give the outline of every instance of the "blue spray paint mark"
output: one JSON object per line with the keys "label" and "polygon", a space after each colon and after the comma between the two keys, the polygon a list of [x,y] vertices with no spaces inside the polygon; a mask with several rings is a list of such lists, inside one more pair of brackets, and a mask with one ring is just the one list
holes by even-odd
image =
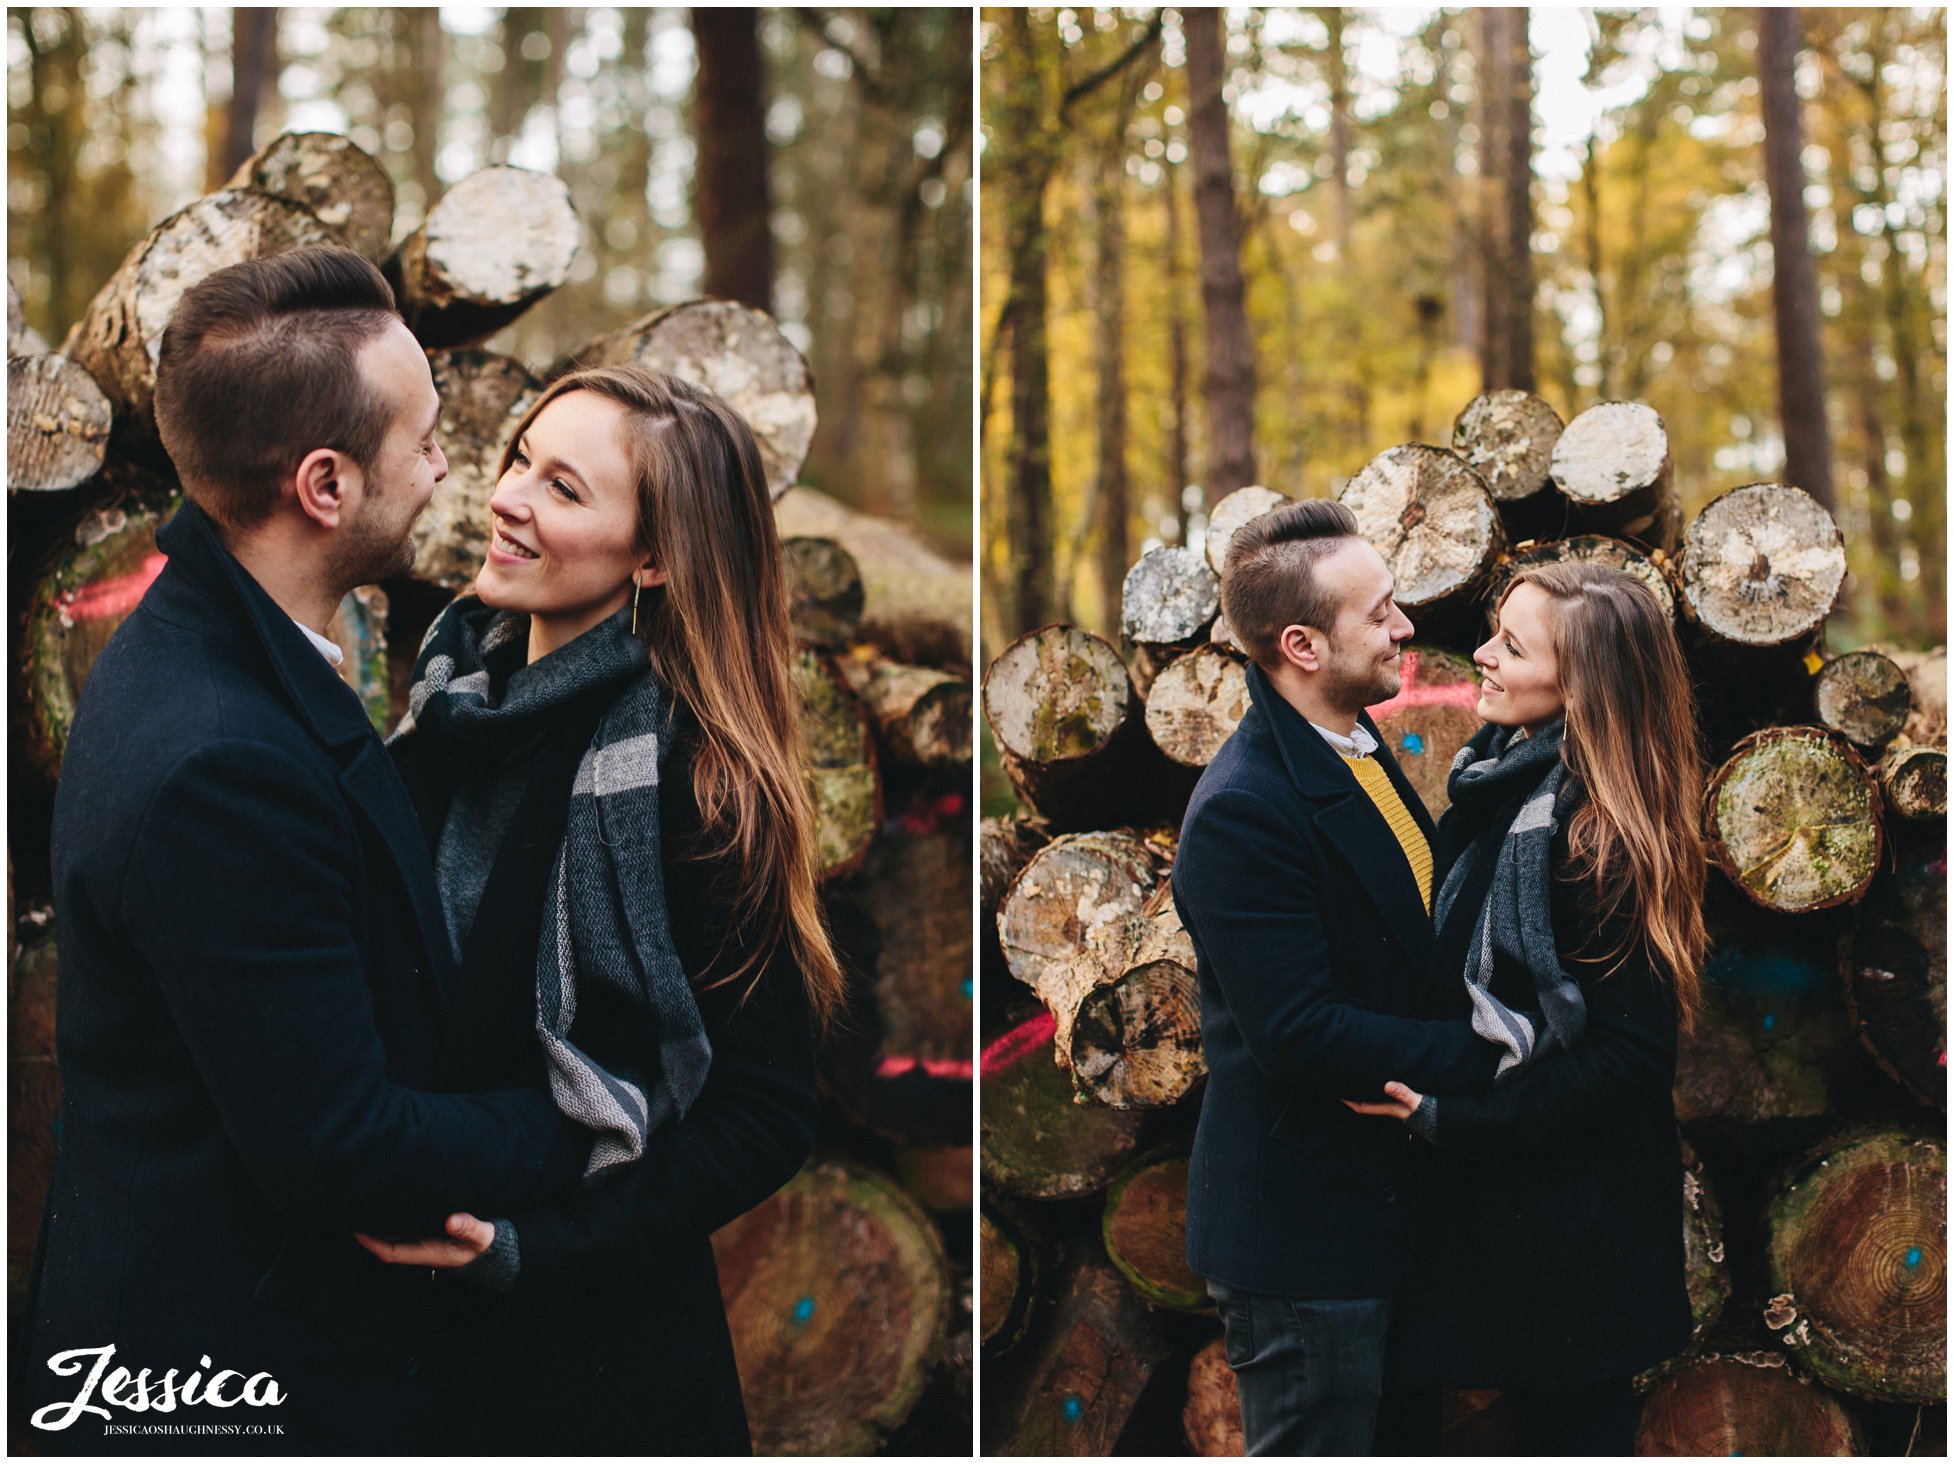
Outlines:
{"label": "blue spray paint mark", "polygon": [[972,999],[974,991],[973,983],[970,978],[965,978],[961,983],[961,987],[962,995],[967,999]]}
{"label": "blue spray paint mark", "polygon": [[815,1302],[811,1296],[804,1296],[795,1303],[792,1314],[795,1324],[804,1324],[810,1320],[815,1310]]}
{"label": "blue spray paint mark", "polygon": [[1426,749],[1420,734],[1409,733],[1403,738],[1402,747],[1403,751],[1408,754],[1422,754]]}
{"label": "blue spray paint mark", "polygon": [[1917,1247],[1911,1247],[1905,1257],[1905,1264],[1910,1268],[1917,1267],[1922,1258],[1922,1250]]}
{"label": "blue spray paint mark", "polygon": [[1078,1423],[1082,1417],[1083,1411],[1083,1403],[1077,1395],[1068,1395],[1064,1401],[1062,1411],[1067,1423]]}
{"label": "blue spray paint mark", "polygon": [[1774,1029],[1777,1019],[1774,1014],[1766,1014],[1762,1021],[1763,1030],[1768,1033]]}

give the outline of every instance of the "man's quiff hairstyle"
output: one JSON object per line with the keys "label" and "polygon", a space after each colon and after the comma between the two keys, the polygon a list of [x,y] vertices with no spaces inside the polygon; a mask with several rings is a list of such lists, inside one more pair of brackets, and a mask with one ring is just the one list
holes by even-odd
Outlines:
{"label": "man's quiff hairstyle", "polygon": [[1333,635],[1340,606],[1317,582],[1314,566],[1348,539],[1360,537],[1357,521],[1351,510],[1333,499],[1310,499],[1281,507],[1255,518],[1234,533],[1230,540],[1221,585],[1222,612],[1234,637],[1256,663],[1270,670],[1280,662],[1279,642],[1282,631],[1290,625],[1305,625]]}
{"label": "man's quiff hairstyle", "polygon": [[348,248],[321,246],[284,252],[220,269],[185,292],[164,334],[157,363],[154,405],[159,434],[187,495],[215,519],[233,530],[251,529],[271,515],[282,485],[309,453],[324,447],[343,452],[366,471],[386,437],[395,406],[371,390],[360,372],[358,353],[399,316],[388,282],[371,262]]}

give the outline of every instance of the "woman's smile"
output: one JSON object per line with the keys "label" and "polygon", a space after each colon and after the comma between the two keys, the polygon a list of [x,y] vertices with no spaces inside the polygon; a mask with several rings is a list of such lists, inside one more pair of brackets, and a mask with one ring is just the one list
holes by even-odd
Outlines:
{"label": "woman's smile", "polygon": [[490,544],[490,557],[502,563],[518,563],[540,558],[536,552],[515,539],[498,523]]}

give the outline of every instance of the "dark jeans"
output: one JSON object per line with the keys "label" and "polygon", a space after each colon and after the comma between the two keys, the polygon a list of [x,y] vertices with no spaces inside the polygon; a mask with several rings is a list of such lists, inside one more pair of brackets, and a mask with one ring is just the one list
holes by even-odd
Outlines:
{"label": "dark jeans", "polygon": [[1385,1345],[1390,1312],[1389,1298],[1310,1300],[1247,1292],[1210,1279],[1208,1287],[1224,1322],[1226,1357],[1237,1378],[1248,1455],[1359,1456],[1370,1453],[1383,1389]]}
{"label": "dark jeans", "polygon": [[1630,1378],[1621,1378],[1571,1390],[1503,1389],[1503,1396],[1512,1407],[1519,1455],[1533,1457],[1632,1457],[1639,1413]]}

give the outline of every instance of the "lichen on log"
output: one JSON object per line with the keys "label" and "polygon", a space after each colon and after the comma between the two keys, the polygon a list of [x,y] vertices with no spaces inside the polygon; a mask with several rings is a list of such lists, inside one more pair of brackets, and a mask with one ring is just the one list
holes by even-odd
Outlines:
{"label": "lichen on log", "polygon": [[1121,634],[1137,644],[1160,646],[1185,644],[1204,634],[1219,609],[1219,579],[1203,557],[1184,547],[1168,546],[1149,551],[1129,569],[1122,587]]}
{"label": "lichen on log", "polygon": [[1146,1127],[1146,1114],[1074,1103],[1072,1084],[1056,1063],[1052,1042],[1052,1018],[1039,1010],[1002,1030],[987,1043],[981,1056],[979,1091],[981,1119],[980,1165],[987,1181],[1006,1193],[1029,1199],[1077,1198],[1099,1192],[1137,1151]]}
{"label": "lichen on log", "polygon": [[816,812],[818,868],[822,879],[844,876],[858,869],[881,822],[881,785],[868,716],[827,658],[818,652],[802,648],[790,662],[806,776]]}
{"label": "lichen on log", "polygon": [[226,187],[255,189],[306,208],[347,246],[376,262],[384,259],[391,241],[396,199],[390,178],[376,160],[345,136],[332,132],[284,132],[242,164]]}
{"label": "lichen on log", "polygon": [[1565,427],[1557,412],[1540,397],[1518,389],[1499,389],[1474,398],[1454,421],[1451,449],[1481,476],[1495,502],[1503,504],[1528,500],[1547,488],[1555,447]]}
{"label": "lichen on log", "polygon": [[1058,828],[1089,829],[1133,820],[1135,782],[1151,749],[1143,731],[1141,706],[1126,665],[1113,645],[1078,627],[1052,624],[1018,638],[989,666],[982,683],[983,707],[1005,769],[1021,799]]}
{"label": "lichen on log", "polygon": [[1706,796],[1709,847],[1712,858],[1735,885],[1760,904],[1789,914],[1853,903],[1865,893],[1878,867],[1883,841],[1874,777],[1845,740],[1821,728],[1772,728],[1745,738],[1712,777]]}
{"label": "lichen on log", "polygon": [[841,649],[853,640],[862,620],[864,589],[858,565],[847,549],[830,538],[794,535],[783,539],[782,548],[790,599],[790,618],[796,639],[805,644],[831,650]]}

